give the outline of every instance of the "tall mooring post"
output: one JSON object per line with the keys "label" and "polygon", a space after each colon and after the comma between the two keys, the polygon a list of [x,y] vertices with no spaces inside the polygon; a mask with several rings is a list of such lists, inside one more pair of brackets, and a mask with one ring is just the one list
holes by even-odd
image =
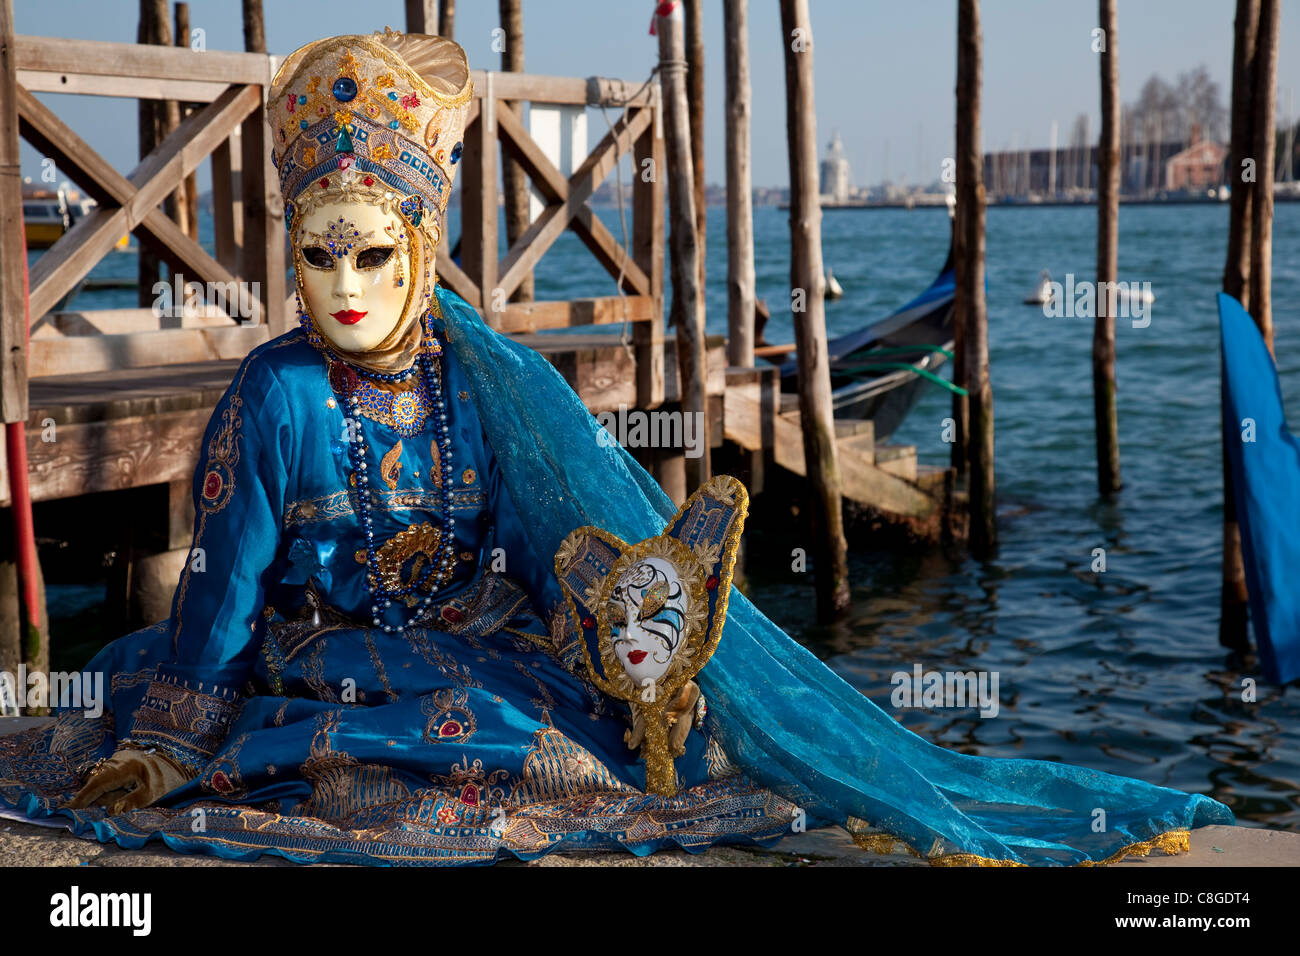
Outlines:
{"label": "tall mooring post", "polygon": [[956,309],[961,310],[964,336],[966,386],[969,392],[969,419],[970,543],[973,553],[984,557],[996,547],[993,402],[989,369],[988,329],[985,290],[985,194],[982,173],[980,126],[982,78],[982,36],[978,0],[958,0],[958,39],[956,144],[957,178],[957,221],[961,236],[955,261]]}
{"label": "tall mooring post", "polygon": [[675,295],[682,308],[676,327],[678,372],[680,376],[681,411],[701,423],[702,455],[686,458],[686,490],[689,495],[711,475],[707,396],[705,390],[707,367],[704,297],[699,268],[693,168],[686,76],[684,13],[681,4],[660,3],[655,20],[659,46],[665,134],[669,182],[669,201],[671,222],[670,243],[674,281],[680,285]]}
{"label": "tall mooring post", "polygon": [[789,153],[792,305],[797,352],[799,399],[806,474],[812,493],[812,520],[818,617],[827,621],[842,612],[850,602],[846,545],[842,509],[842,488],[834,426],[824,305],[825,280],[821,244],[813,58],[813,37],[807,0],[780,0],[785,64],[787,132]]}

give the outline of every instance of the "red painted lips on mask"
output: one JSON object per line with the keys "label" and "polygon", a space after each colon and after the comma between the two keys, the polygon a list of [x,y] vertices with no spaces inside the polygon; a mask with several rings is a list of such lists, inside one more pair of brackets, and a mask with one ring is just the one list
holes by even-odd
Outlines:
{"label": "red painted lips on mask", "polygon": [[351,310],[342,310],[338,312],[331,313],[332,317],[342,324],[348,325],[352,325],[356,323],[368,313]]}

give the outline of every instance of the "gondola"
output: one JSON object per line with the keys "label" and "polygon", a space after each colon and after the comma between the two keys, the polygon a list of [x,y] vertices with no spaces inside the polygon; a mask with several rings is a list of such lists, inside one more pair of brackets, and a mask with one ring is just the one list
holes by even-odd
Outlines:
{"label": "gondola", "polygon": [[[828,342],[834,414],[836,418],[872,420],[877,441],[886,439],[895,432],[918,400],[922,389],[930,383],[952,391],[956,388],[936,373],[944,361],[953,357],[953,309],[955,281],[951,240],[947,258],[937,277],[924,292],[887,317]],[[797,394],[797,363],[793,356],[779,365],[782,391]]]}

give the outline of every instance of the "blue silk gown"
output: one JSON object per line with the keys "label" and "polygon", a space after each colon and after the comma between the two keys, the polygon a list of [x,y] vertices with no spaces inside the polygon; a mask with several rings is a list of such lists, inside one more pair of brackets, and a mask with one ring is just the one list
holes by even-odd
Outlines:
{"label": "blue silk gown", "polygon": [[[170,618],[106,646],[86,667],[111,683],[111,708],[99,719],[64,712],[51,727],[0,739],[0,798],[31,816],[62,815],[79,831],[132,848],[159,836],[172,848],[246,860],[270,851],[299,862],[434,863],[492,862],[503,850],[528,859],[555,849],[625,848],[640,855],[668,845],[697,850],[723,842],[771,842],[789,830],[796,808],[735,770],[701,718],[676,763],[681,789],[674,799],[644,794],[645,768],[624,742],[629,710],[579,677],[580,650],[566,631],[551,555],[535,555],[502,478],[454,350],[440,356],[451,441],[451,501],[458,557],[453,578],[437,592],[432,626],[408,629],[404,635],[371,626],[371,599],[340,395],[331,387],[324,355],[297,329],[254,350],[243,362],[206,429],[194,484],[196,519],[193,549],[179,582]],[[417,432],[377,400],[363,418],[375,535],[385,570],[406,583],[431,557],[430,531],[439,524],[442,474],[432,418]],[[58,807],[83,785],[86,770],[124,740],[166,751],[198,776],[149,808],[113,816],[98,808],[74,811]],[[397,605],[382,620],[397,625],[412,611]]]}

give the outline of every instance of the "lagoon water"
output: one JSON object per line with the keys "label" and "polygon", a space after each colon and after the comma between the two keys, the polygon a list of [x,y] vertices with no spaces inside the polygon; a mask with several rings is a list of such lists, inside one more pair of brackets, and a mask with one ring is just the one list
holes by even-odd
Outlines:
{"label": "lagoon water", "polygon": [[[1147,328],[1118,324],[1119,421],[1124,489],[1112,503],[1096,495],[1089,318],[1051,318],[1020,301],[1046,267],[1057,280],[1090,278],[1095,264],[1095,208],[992,208],[987,215],[988,300],[1001,544],[995,559],[981,563],[956,553],[892,553],[861,537],[851,542],[854,606],[846,620],[829,628],[811,624],[812,582],[790,570],[788,557],[749,550],[750,597],[769,615],[910,729],[931,740],[969,753],[1066,761],[1213,796],[1231,806],[1241,822],[1300,830],[1300,690],[1258,683],[1256,703],[1242,701],[1243,674],[1230,670],[1217,638],[1222,502],[1219,432],[1219,347],[1215,302],[1226,244],[1227,208],[1208,206],[1123,206],[1120,218],[1120,280],[1150,282],[1156,297]],[[830,334],[847,331],[893,310],[926,287],[942,263],[948,243],[944,210],[827,210],[823,221],[824,255],[847,294],[826,308]],[[1300,419],[1300,205],[1277,205],[1273,258],[1276,349],[1291,422]],[[891,676],[922,670],[997,672],[997,717],[981,718],[978,709],[893,709]],[[755,210],[757,292],[772,306],[769,341],[790,341],[787,212],[764,206]],[[577,239],[567,233],[538,267],[538,299],[613,294],[613,286]],[[892,441],[916,445],[922,462],[946,462],[940,424],[951,408],[947,392],[929,390]],[[708,331],[726,332],[724,209],[709,208]],[[56,643],[61,615],[96,597],[93,590],[59,587],[49,592]],[[135,305],[133,290],[85,294],[76,304],[85,308]],[[93,274],[134,276],[134,254],[111,255]],[[617,238],[623,231],[616,208],[597,211]],[[1107,571],[1091,572],[1094,548],[1105,548]]]}

